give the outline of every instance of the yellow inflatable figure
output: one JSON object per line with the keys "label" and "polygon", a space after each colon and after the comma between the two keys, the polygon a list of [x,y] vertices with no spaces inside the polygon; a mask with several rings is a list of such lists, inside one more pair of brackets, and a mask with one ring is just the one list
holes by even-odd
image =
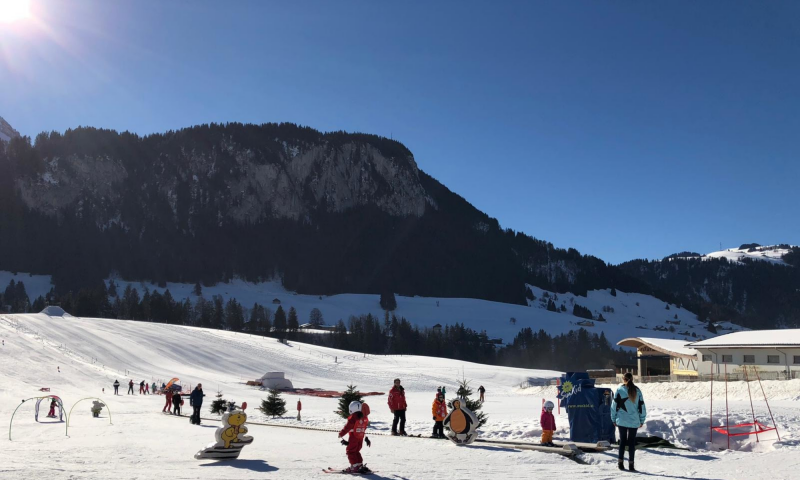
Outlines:
{"label": "yellow inflatable figure", "polygon": [[253,442],[253,438],[245,434],[249,431],[245,425],[247,419],[246,413],[242,410],[236,408],[231,411],[224,414],[221,420],[222,424],[215,433],[217,442],[210,444],[204,449],[195,454],[195,459],[213,459],[224,460],[237,459],[243,447]]}

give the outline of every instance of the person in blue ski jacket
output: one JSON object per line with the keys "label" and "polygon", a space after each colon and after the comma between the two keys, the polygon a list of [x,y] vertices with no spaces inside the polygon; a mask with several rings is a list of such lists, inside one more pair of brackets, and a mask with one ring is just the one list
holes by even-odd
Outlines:
{"label": "person in blue ski jacket", "polygon": [[634,467],[634,461],[636,438],[638,428],[642,427],[646,419],[646,407],[641,390],[633,383],[633,377],[631,373],[624,373],[624,384],[617,388],[614,398],[614,403],[611,407],[611,421],[619,430],[619,442],[618,469],[624,470],[624,453],[626,445],[629,450],[629,471],[636,471]]}

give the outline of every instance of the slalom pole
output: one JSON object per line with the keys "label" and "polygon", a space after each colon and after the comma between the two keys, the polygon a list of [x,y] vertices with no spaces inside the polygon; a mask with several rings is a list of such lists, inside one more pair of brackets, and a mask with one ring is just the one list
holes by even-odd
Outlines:
{"label": "slalom pole", "polygon": [[710,409],[710,443],[713,443],[713,387],[714,369],[714,365],[712,360],[711,373],[711,385],[710,404],[711,402]]}
{"label": "slalom pole", "polygon": [[759,385],[761,389],[765,399],[765,403],[767,404],[768,410],[773,423],[773,427],[774,427],[779,440],[780,442],[780,437],[779,432],[772,413],[764,390],[760,380],[760,376],[757,370],[757,368],[755,371],[758,379]]}
{"label": "slalom pole", "polygon": [[750,398],[751,408],[751,413],[753,417],[753,426],[755,435],[757,439],[757,443],[760,442],[758,435],[758,431],[756,419],[754,412],[752,400],[751,391],[749,385],[749,378],[747,372],[747,366],[744,366],[744,371],[746,382],[748,389],[748,394]]}
{"label": "slalom pole", "polygon": [[728,403],[727,382],[728,378],[727,369],[727,363],[725,363],[725,387],[726,409],[726,426],[727,440],[728,450],[730,450],[730,433],[729,412]]}

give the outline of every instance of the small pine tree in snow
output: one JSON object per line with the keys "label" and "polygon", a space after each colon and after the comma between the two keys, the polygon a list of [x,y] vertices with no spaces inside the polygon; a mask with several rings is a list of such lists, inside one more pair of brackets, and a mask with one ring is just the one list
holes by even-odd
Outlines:
{"label": "small pine tree in snow", "polygon": [[198,282],[197,281],[194,287],[193,292],[195,296],[200,297],[202,294],[202,287],[200,283]]}
{"label": "small pine tree in snow", "polygon": [[612,287],[610,294],[615,297],[617,296],[617,292],[615,288]]}
{"label": "small pine tree in snow", "polygon": [[353,385],[349,385],[346,390],[342,395],[339,400],[339,404],[338,408],[334,413],[338,414],[343,418],[348,418],[349,414],[349,406],[351,402],[356,401],[362,402],[362,396],[360,392],[356,389],[357,387]]}
{"label": "small pine tree in snow", "polygon": [[274,417],[278,416],[279,417],[284,415],[287,411],[285,407],[286,401],[281,398],[279,389],[269,389],[269,394],[266,399],[262,400],[261,405],[258,409],[264,414],[270,416]]}
{"label": "small pine tree in snow", "polygon": [[216,395],[216,399],[212,402],[211,407],[211,413],[221,415],[227,411],[227,401],[223,397],[222,391],[218,391]]}
{"label": "small pine tree in snow", "polygon": [[482,405],[480,401],[470,398],[474,391],[469,387],[470,381],[463,378],[457,381],[459,386],[456,392],[457,397],[449,400],[448,405],[449,409],[453,410],[453,401],[460,397],[465,399],[467,409],[473,412],[478,420],[478,424],[476,428],[483,426],[488,420],[486,413],[481,411]]}

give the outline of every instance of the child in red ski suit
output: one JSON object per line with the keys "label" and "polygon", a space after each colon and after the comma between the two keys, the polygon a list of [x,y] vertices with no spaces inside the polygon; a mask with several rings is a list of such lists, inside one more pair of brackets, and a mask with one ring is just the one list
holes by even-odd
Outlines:
{"label": "child in red ski suit", "polygon": [[364,435],[369,424],[368,413],[369,415],[369,409],[368,405],[355,401],[350,404],[349,409],[350,415],[345,426],[339,433],[339,439],[349,434],[348,440],[342,440],[341,443],[347,446],[346,451],[350,467],[342,472],[344,473],[372,473],[363,463],[363,459],[360,452],[364,442],[371,448],[371,441]]}
{"label": "child in red ski suit", "polygon": [[542,430],[541,444],[545,446],[554,446],[553,441],[553,434],[556,429],[555,419],[552,412],[553,408],[553,403],[549,401],[543,407],[540,419],[540,423]]}

